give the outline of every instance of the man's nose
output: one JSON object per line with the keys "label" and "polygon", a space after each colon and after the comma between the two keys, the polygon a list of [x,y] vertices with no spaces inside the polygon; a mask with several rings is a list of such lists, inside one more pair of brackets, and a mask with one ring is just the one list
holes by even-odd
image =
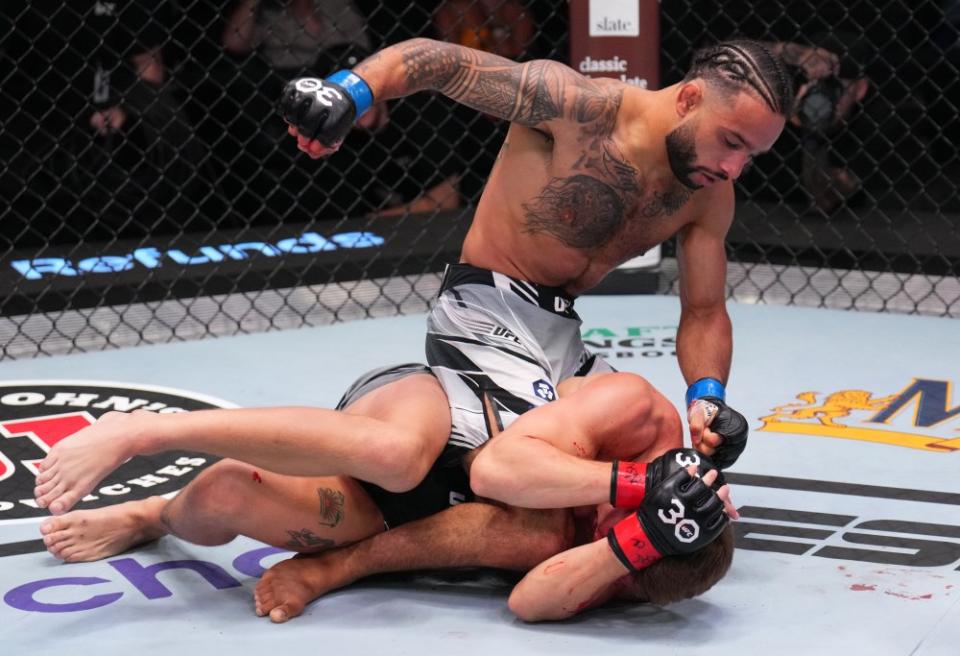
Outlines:
{"label": "man's nose", "polygon": [[720,165],[720,170],[731,180],[736,180],[742,173],[748,164],[750,160],[749,156],[742,154],[738,154],[729,157],[723,160]]}

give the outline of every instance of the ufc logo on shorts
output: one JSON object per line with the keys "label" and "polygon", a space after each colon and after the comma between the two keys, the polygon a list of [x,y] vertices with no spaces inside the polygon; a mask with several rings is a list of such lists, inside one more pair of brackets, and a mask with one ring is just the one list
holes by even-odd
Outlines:
{"label": "ufc logo on shorts", "polygon": [[681,542],[686,543],[690,543],[697,539],[699,535],[699,525],[692,519],[684,518],[685,509],[682,503],[676,498],[672,498],[671,503],[672,507],[667,514],[663,509],[658,509],[658,516],[662,522],[666,524],[675,525],[675,537]]}
{"label": "ufc logo on shorts", "polygon": [[312,93],[320,103],[327,107],[332,107],[333,103],[332,100],[342,100],[343,96],[335,89],[331,87],[325,87],[322,80],[314,78],[303,78],[296,81],[295,88],[302,93]]}

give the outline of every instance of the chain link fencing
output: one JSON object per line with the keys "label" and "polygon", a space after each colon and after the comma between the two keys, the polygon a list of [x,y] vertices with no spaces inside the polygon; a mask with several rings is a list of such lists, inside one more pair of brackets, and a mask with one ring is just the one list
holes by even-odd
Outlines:
{"label": "chain link fencing", "polygon": [[[276,112],[276,99],[285,80],[349,67],[378,48],[416,35],[449,40],[517,59],[547,58],[568,62],[569,3],[556,0],[436,0],[416,3],[358,0],[201,0],[61,2],[5,0],[0,11],[4,34],[0,47],[0,195],[0,350],[0,358],[16,358],[301,326],[426,310],[444,264],[454,260],[507,125],[434,94],[417,94],[367,114],[336,155],[316,162],[299,153]],[[738,214],[729,238],[728,295],[736,300],[960,316],[960,206],[957,120],[960,12],[956,0],[767,3],[673,0],[661,3],[661,84],[678,82],[695,47],[739,35],[770,42],[791,66],[800,99],[797,113],[772,151],[758,159],[737,184]],[[658,291],[676,294],[677,277],[673,243],[666,243]],[[829,63],[827,74],[815,68],[811,52]]]}

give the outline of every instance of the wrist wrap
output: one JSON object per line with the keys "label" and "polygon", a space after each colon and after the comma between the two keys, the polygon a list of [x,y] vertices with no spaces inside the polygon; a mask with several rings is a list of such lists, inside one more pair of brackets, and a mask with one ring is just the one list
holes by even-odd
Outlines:
{"label": "wrist wrap", "polygon": [[613,552],[625,567],[633,572],[646,568],[662,558],[662,554],[654,547],[642,526],[637,514],[633,513],[616,524],[608,533],[608,542]]}
{"label": "wrist wrap", "polygon": [[725,387],[719,380],[712,378],[701,378],[689,386],[686,395],[686,403],[688,407],[695,399],[706,397],[713,397],[725,402]]}
{"label": "wrist wrap", "polygon": [[638,508],[646,493],[646,483],[647,463],[638,463],[630,461],[622,461],[614,460],[612,465],[610,495],[610,504],[618,508]]}
{"label": "wrist wrap", "polygon": [[327,78],[328,81],[339,85],[351,96],[356,108],[356,117],[358,118],[368,109],[374,104],[374,97],[372,91],[365,81],[353,72],[348,70],[341,70],[334,73]]}

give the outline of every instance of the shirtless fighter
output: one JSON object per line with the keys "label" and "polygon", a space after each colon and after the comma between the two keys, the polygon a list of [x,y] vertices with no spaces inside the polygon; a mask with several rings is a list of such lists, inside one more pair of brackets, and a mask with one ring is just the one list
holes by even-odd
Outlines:
{"label": "shirtless fighter", "polygon": [[335,151],[352,124],[371,104],[425,90],[436,91],[477,110],[512,122],[475,213],[458,264],[448,267],[439,296],[428,318],[427,360],[449,397],[459,446],[473,449],[488,439],[481,409],[484,397],[496,405],[505,424],[526,410],[553,400],[560,380],[611,368],[586,351],[573,301],[619,264],[674,235],[679,235],[680,317],[677,339],[678,362],[688,386],[686,402],[694,447],[712,456],[719,468],[731,467],[746,445],[747,421],[724,402],[732,350],[732,328],[725,307],[725,238],[734,216],[734,181],[757,154],[768,150],[779,136],[793,104],[791,82],[780,61],[763,44],[750,41],[726,42],[697,51],[684,81],[654,92],[609,79],[590,79],[557,62],[545,60],[518,63],[492,54],[430,39],[413,39],[388,47],[348,71],[338,71],[325,80],[306,78],[290,81],[284,90],[280,108],[300,149],[317,159]]}

